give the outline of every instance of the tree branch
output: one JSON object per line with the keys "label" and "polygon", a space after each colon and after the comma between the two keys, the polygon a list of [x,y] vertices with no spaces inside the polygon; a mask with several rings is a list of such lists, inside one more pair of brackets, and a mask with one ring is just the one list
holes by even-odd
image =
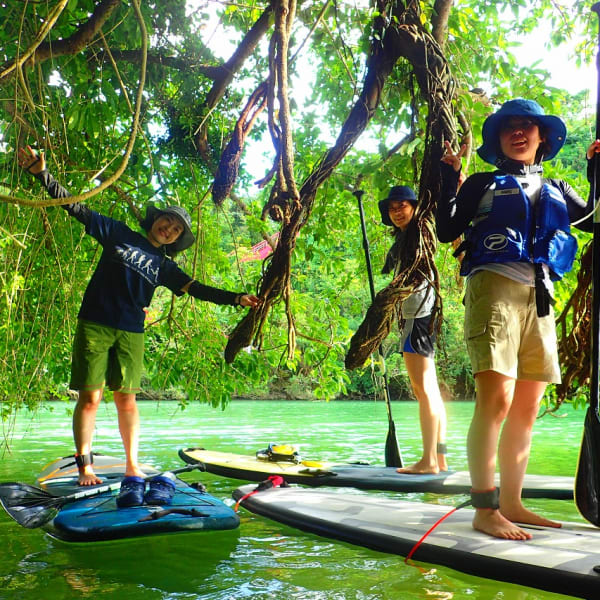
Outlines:
{"label": "tree branch", "polygon": [[[226,69],[223,65],[211,65],[201,64],[193,59],[183,57],[169,56],[161,52],[149,52],[147,59],[148,64],[158,65],[178,70],[185,73],[196,72],[210,79],[215,80],[223,77]],[[115,60],[137,64],[142,60],[141,50],[121,50],[111,49],[111,54]]]}
{"label": "tree branch", "polygon": [[[13,72],[19,63],[24,67],[31,67],[36,63],[43,62],[48,59],[64,55],[75,55],[83,50],[97,34],[116,8],[121,4],[121,0],[102,0],[96,7],[88,21],[82,24],[73,35],[66,39],[40,43],[34,45],[19,60],[15,61],[0,73],[0,79]],[[50,23],[50,16],[46,27],[41,29],[37,39],[43,34],[42,39],[48,35],[59,15],[57,14]],[[67,1],[63,0],[55,9],[54,13],[60,5],[65,5]]]}
{"label": "tree branch", "polygon": [[[259,42],[269,28],[273,12],[270,4],[248,32],[234,53],[220,69],[204,102],[204,113],[208,115],[220,101],[236,73],[247,59],[255,50]],[[208,164],[214,163],[209,146],[207,136],[206,117],[199,125],[195,132],[195,143],[199,153]]]}

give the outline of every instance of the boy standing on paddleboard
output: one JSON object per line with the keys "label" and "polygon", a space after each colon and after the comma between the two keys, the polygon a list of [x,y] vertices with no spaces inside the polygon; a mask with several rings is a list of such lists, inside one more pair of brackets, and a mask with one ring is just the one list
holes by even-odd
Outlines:
{"label": "boy standing on paddleboard", "polygon": [[[440,241],[451,242],[464,233],[465,241],[456,253],[465,252],[460,274],[467,277],[465,297],[465,337],[476,385],[476,404],[468,435],[467,448],[472,487],[472,502],[475,509],[474,528],[495,537],[517,540],[531,539],[531,535],[515,523],[555,527],[561,526],[526,509],[521,502],[521,493],[530,451],[532,430],[547,384],[561,382],[553,307],[553,283],[571,269],[577,247],[576,240],[570,233],[570,222],[585,231],[591,231],[593,198],[586,204],[565,181],[542,178],[542,162],[553,158],[564,145],[567,129],[559,117],[546,115],[538,102],[516,98],[505,103],[484,121],[482,132],[483,144],[478,150],[479,157],[498,168],[495,172],[476,173],[468,177],[457,192],[464,146],[455,154],[447,141],[442,164],[442,192],[436,215],[437,234]],[[500,490],[494,486],[497,446],[500,470]],[[587,149],[588,160],[599,149],[597,140]]]}
{"label": "boy standing on paddleboard", "polygon": [[[105,383],[112,391],[118,415],[119,428],[126,456],[126,467],[119,500],[119,506],[140,505],[144,500],[145,480],[138,462],[139,428],[139,415],[135,395],[140,389],[143,361],[145,308],[149,306],[155,290],[158,286],[168,287],[177,297],[187,293],[195,298],[219,304],[256,308],[260,303],[259,297],[242,293],[238,294],[201,284],[182,271],[172,259],[175,254],[190,247],[196,240],[191,230],[191,218],[184,208],[170,205],[162,209],[149,205],[144,220],[140,223],[146,235],[135,232],[123,223],[100,214],[79,203],[65,203],[62,207],[85,226],[86,232],[94,237],[103,248],[101,257],[87,286],[79,313],[74,343],[70,388],[78,390],[79,395],[73,416],[73,431],[80,485],[87,486],[102,483],[93,470],[92,440],[97,410],[102,397]],[[70,193],[57,182],[47,170],[43,153],[37,154],[29,147],[19,149],[18,159],[20,166],[39,180],[52,198],[69,198]]]}

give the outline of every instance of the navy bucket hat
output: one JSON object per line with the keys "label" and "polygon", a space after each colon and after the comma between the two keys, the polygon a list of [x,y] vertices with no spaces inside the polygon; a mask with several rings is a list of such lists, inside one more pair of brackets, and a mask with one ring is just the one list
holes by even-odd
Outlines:
{"label": "navy bucket hat", "polygon": [[518,98],[504,103],[497,112],[489,116],[484,122],[482,129],[483,144],[477,150],[480,157],[485,161],[493,165],[497,163],[499,151],[499,135],[502,124],[508,117],[528,117],[540,124],[544,131],[545,140],[548,150],[541,160],[545,161],[554,158],[565,143],[567,131],[565,123],[558,117],[545,114],[541,106],[535,101]]}
{"label": "navy bucket hat", "polygon": [[179,252],[192,246],[195,241],[195,237],[191,230],[191,217],[185,208],[178,206],[168,206],[164,208],[158,208],[151,204],[146,207],[146,215],[140,224],[147,231],[149,231],[154,221],[162,215],[167,214],[174,216],[183,224],[184,230],[178,239],[173,243],[167,247],[174,252]]}
{"label": "navy bucket hat", "polygon": [[389,217],[389,203],[392,201],[403,201],[401,200],[409,201],[414,206],[418,205],[418,200],[412,188],[405,186],[395,186],[390,189],[387,197],[379,202],[378,205],[381,216],[382,223],[389,226],[393,226],[393,224]]}

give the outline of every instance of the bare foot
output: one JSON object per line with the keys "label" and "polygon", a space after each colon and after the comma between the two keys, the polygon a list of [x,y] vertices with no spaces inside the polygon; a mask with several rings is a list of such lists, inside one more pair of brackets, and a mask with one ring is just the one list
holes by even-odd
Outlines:
{"label": "bare foot", "polygon": [[449,470],[445,454],[437,454],[438,467],[440,472],[448,471]]}
{"label": "bare foot", "polygon": [[541,516],[527,509],[521,504],[517,506],[506,509],[504,505],[502,507],[502,514],[508,519],[513,522],[548,527],[559,528],[563,525],[559,522],[552,521]]}
{"label": "bare foot", "polygon": [[95,474],[91,465],[87,465],[84,467],[79,469],[79,475],[78,482],[80,486],[91,486],[101,484],[102,480],[97,476]]}
{"label": "bare foot", "polygon": [[532,535],[524,531],[501,514],[499,510],[489,509],[476,509],[475,516],[473,520],[473,528],[491,536],[503,539],[512,540],[527,540],[532,538]]}
{"label": "bare foot", "polygon": [[126,468],[124,475],[125,477],[134,476],[144,478],[147,476],[146,475],[136,464],[135,466],[131,466]]}
{"label": "bare foot", "polygon": [[414,474],[436,474],[440,472],[440,467],[435,463],[431,463],[422,459],[411,466],[396,469],[397,473]]}

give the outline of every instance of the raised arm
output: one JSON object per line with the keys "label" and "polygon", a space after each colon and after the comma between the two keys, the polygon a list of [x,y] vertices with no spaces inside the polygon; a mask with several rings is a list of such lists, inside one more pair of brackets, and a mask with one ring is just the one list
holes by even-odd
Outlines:
{"label": "raised arm", "polygon": [[[52,198],[68,198],[71,196],[70,192],[59,183],[49,172],[46,167],[45,157],[43,152],[37,153],[29,146],[25,148],[20,148],[18,152],[18,161],[20,166],[26,171],[38,179],[48,192]],[[90,223],[90,211],[84,204],[78,203],[67,203],[60,206],[72,216],[86,226]]]}

